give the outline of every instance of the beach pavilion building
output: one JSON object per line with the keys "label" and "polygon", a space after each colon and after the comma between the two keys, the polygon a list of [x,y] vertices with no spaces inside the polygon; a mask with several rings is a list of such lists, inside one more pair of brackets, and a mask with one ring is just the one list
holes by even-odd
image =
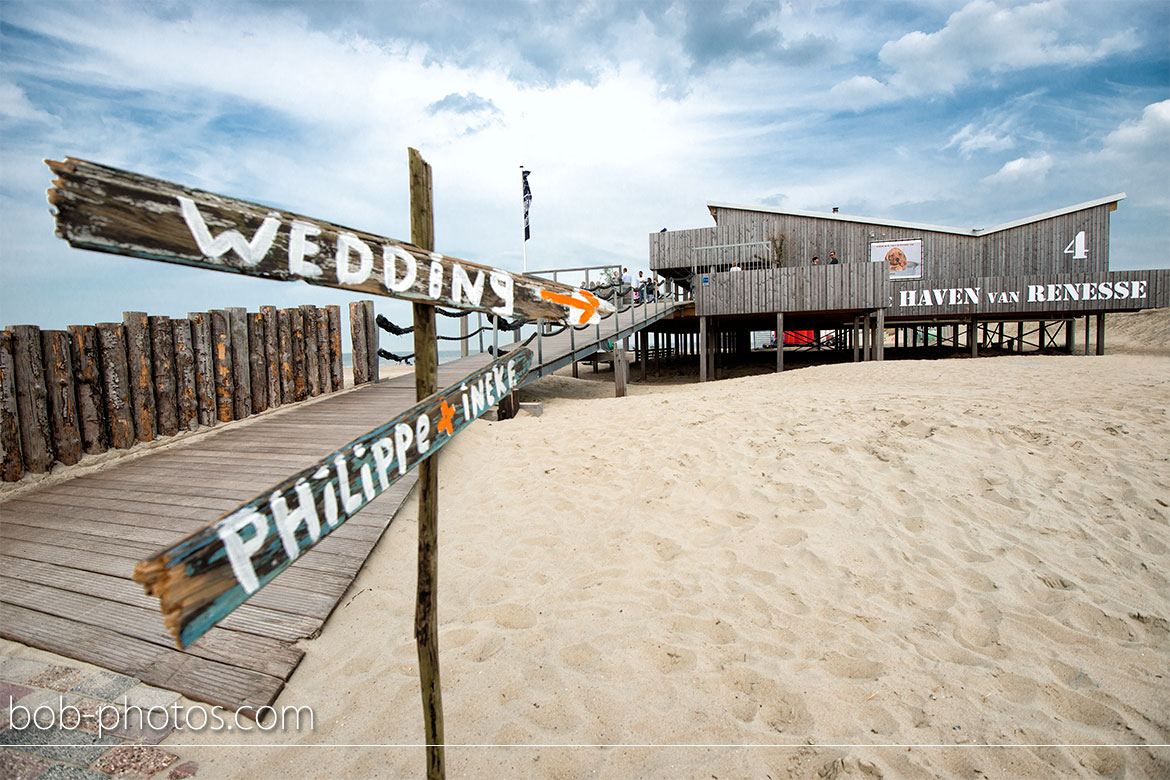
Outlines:
{"label": "beach pavilion building", "polygon": [[[700,379],[705,379],[718,355],[750,349],[750,333],[759,332],[812,331],[819,347],[852,350],[855,360],[882,359],[885,347],[934,345],[978,351],[981,346],[1011,349],[1062,347],[1076,349],[1076,322],[1084,317],[1086,353],[1090,320],[1096,319],[1096,354],[1103,353],[1104,313],[1170,306],[1170,270],[1109,272],[1109,215],[1126,196],[1121,193],[988,228],[971,229],[798,210],[708,202],[715,226],[649,234],[649,267],[693,299],[684,316],[663,323],[659,330],[674,334],[684,350],[692,344],[709,359],[700,361]],[[777,349],[777,369],[783,369],[783,349]]]}

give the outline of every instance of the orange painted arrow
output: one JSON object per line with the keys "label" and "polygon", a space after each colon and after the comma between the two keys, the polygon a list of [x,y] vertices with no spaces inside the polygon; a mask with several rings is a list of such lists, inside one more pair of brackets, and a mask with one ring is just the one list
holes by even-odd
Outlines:
{"label": "orange painted arrow", "polygon": [[589,291],[577,289],[572,295],[566,295],[542,289],[539,293],[543,299],[571,308],[576,308],[582,311],[578,324],[584,325],[592,322],[597,315],[603,303]]}

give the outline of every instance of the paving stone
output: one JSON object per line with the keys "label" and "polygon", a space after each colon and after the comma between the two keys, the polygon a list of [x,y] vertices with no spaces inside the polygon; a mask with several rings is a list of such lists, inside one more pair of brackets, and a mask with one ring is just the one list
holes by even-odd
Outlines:
{"label": "paving stone", "polygon": [[100,771],[123,777],[147,778],[169,766],[177,760],[177,756],[156,747],[133,745],[122,745],[113,748],[103,754],[93,767]]}
{"label": "paving stone", "polygon": [[80,712],[80,723],[75,726],[72,722],[72,718],[67,718],[63,725],[67,727],[77,727],[93,733],[98,733],[98,720],[101,716],[112,725],[121,714],[121,709],[109,703],[84,697],[80,697],[78,701],[72,705]]}
{"label": "paving stone", "polygon": [[8,727],[10,723],[10,715],[12,706],[17,703],[24,697],[33,692],[34,689],[11,683],[0,681],[0,730]]}
{"label": "paving stone", "polygon": [[[41,689],[35,689],[20,700],[18,706],[27,710],[29,718],[33,718],[37,724],[46,727],[53,727],[59,725],[59,719],[66,708],[74,705],[82,699],[74,694],[64,694],[57,691]],[[25,716],[24,712],[18,710],[16,724],[23,726]]]}
{"label": "paving stone", "polygon": [[84,766],[88,766],[110,747],[120,743],[120,739],[109,737],[100,737],[82,730],[71,730],[56,728],[43,729],[32,727],[20,730],[9,727],[0,733],[0,745],[19,747],[30,753],[59,761],[63,761]]}
{"label": "paving stone", "polygon": [[[171,713],[160,710],[153,711],[132,709],[128,711],[120,711],[116,720],[108,711],[102,713],[101,733],[122,738],[129,741],[153,745],[158,744],[176,728]],[[97,731],[97,722],[95,718],[88,722],[86,727],[92,731]]]}
{"label": "paving stone", "polygon": [[23,751],[11,750],[0,751],[0,778],[7,780],[32,780],[37,777],[50,766],[50,762],[42,758],[31,755]]}
{"label": "paving stone", "polygon": [[98,670],[87,675],[85,680],[70,688],[71,692],[107,701],[112,701],[139,683],[135,678],[106,671]]}
{"label": "paving stone", "polygon": [[[139,683],[125,693],[126,704],[140,707],[144,710],[154,707],[169,708],[181,698],[180,694],[143,683]],[[123,704],[122,700],[119,696],[118,703]]]}
{"label": "paving stone", "polygon": [[168,774],[169,780],[186,780],[196,775],[198,770],[198,764],[194,761],[187,761],[172,768]]}
{"label": "paving stone", "polygon": [[67,691],[85,679],[85,674],[77,668],[59,665],[52,665],[40,673],[30,678],[26,684],[35,687],[48,689],[61,692]]}
{"label": "paving stone", "polygon": [[48,668],[49,664],[31,659],[2,657],[0,661],[0,680],[16,683],[23,683]]}
{"label": "paving stone", "polygon": [[92,770],[58,763],[53,765],[43,774],[36,778],[36,780],[110,780],[108,775]]}

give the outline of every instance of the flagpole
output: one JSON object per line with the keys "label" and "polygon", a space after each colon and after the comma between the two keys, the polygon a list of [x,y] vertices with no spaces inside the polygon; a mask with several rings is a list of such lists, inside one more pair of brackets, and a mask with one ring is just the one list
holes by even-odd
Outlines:
{"label": "flagpole", "polygon": [[526,249],[528,216],[528,205],[523,196],[523,189],[525,184],[524,173],[524,166],[520,165],[522,184],[522,245],[523,273],[527,273]]}

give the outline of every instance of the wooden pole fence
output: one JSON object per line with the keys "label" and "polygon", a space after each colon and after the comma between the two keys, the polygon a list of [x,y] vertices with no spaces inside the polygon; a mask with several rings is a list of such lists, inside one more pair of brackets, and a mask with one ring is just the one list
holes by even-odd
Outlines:
{"label": "wooden pole fence", "polygon": [[[69,326],[66,331],[42,330],[32,325],[16,325],[0,331],[0,445],[3,449],[0,474],[6,483],[49,470],[55,463],[74,465],[86,454],[95,454],[238,419],[290,402],[343,389],[340,306],[309,306],[279,311],[269,305],[252,314],[240,309],[192,312],[183,320],[126,311],[121,322]],[[373,329],[372,301],[357,304],[365,335]],[[284,329],[291,316],[300,324],[297,330]],[[369,338],[363,334],[367,372]],[[248,392],[236,392],[242,383]]]}

